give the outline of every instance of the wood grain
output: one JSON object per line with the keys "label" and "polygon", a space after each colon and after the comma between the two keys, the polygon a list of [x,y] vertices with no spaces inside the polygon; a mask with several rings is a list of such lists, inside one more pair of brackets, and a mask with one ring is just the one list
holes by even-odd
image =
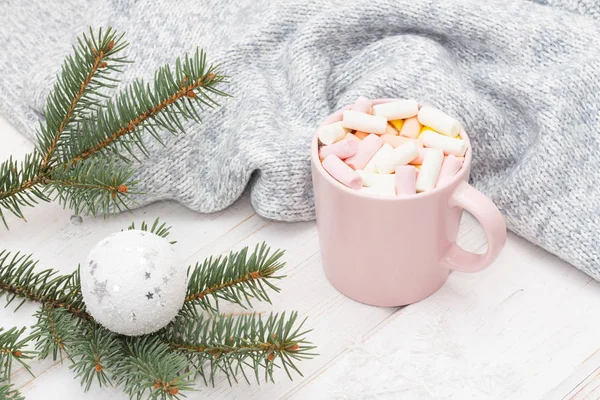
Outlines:
{"label": "wood grain", "polygon": [[[452,399],[596,399],[600,398],[600,356],[593,355],[599,346],[600,326],[596,319],[600,312],[600,285],[565,263],[521,239],[511,235],[501,256],[491,268],[476,274],[453,273],[448,282],[440,291],[422,302],[403,308],[375,308],[355,302],[338,293],[326,280],[321,268],[315,223],[280,223],[267,220],[254,213],[247,194],[231,207],[215,214],[197,214],[173,202],[159,202],[138,210],[107,219],[84,217],[81,224],[71,221],[71,212],[54,203],[27,210],[28,223],[11,218],[10,231],[0,230],[2,248],[32,252],[40,261],[39,268],[52,267],[64,272],[72,271],[97,241],[135,221],[150,221],[158,216],[173,226],[173,237],[178,240],[177,250],[186,263],[194,263],[204,258],[266,241],[272,246],[286,248],[287,278],[281,281],[281,293],[272,295],[273,304],[255,303],[258,312],[297,310],[308,319],[307,326],[313,328],[309,338],[318,346],[319,357],[299,365],[305,376],[289,381],[283,372],[276,374],[276,384],[238,384],[231,387],[222,378],[211,388],[199,386],[189,399],[275,399],[286,398],[309,399],[337,398]],[[67,365],[45,360],[32,363],[35,378],[18,368],[12,378],[28,399],[127,399],[118,389],[94,387],[85,395]],[[11,155],[20,156],[33,147],[0,117],[0,161]],[[458,242],[470,251],[484,251],[486,240],[480,227],[469,215],[464,215]],[[29,304],[14,314],[12,308],[0,309],[0,327],[32,325],[35,305]],[[223,307],[224,312],[240,312],[239,307]]]}

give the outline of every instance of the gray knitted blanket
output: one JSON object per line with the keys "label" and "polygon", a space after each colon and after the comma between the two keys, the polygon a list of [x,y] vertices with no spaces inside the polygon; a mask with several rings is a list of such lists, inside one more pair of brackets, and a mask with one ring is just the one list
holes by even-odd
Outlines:
{"label": "gray knitted blanket", "polygon": [[233,96],[218,110],[208,112],[201,126],[190,124],[184,136],[168,138],[169,148],[152,147],[152,156],[139,165],[138,177],[149,194],[142,199],[145,203],[172,198],[199,212],[213,212],[231,205],[250,184],[252,204],[259,215],[288,222],[314,218],[309,162],[309,141],[319,121],[337,108],[352,103],[357,96],[414,98],[431,103],[461,119],[472,139],[474,151],[472,180],[475,186],[491,197],[505,215],[508,228],[600,280],[600,250],[597,243],[600,218],[600,7],[595,0],[393,0],[336,1],[204,0],[168,1],[66,0],[61,2],[4,0],[0,4],[0,111],[24,134],[33,138],[44,100],[63,59],[77,36],[89,27],[112,26],[126,34],[132,44],[127,53],[137,62],[129,68],[124,84],[134,76],[150,77],[155,68],[200,45],[233,81],[227,89]]}

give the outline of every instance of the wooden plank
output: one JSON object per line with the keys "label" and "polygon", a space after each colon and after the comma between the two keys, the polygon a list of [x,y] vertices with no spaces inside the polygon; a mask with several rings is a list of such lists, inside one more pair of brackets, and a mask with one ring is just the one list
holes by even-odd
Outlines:
{"label": "wooden plank", "polygon": [[494,266],[478,274],[454,273],[442,289],[426,300],[401,310],[367,335],[365,340],[348,350],[331,365],[325,366],[311,381],[307,381],[286,395],[293,398],[360,398],[369,394],[383,398],[536,399],[545,395],[552,386],[566,376],[597,348],[600,326],[596,321],[600,308],[600,284],[570,266],[521,239],[511,235],[506,248]]}
{"label": "wooden plank", "polygon": [[557,386],[555,389],[551,390],[545,398],[547,400],[596,400],[600,398],[600,349],[597,349],[577,367],[571,375]]}
{"label": "wooden plank", "polygon": [[[507,247],[493,267],[478,274],[452,274],[448,282],[439,292],[422,302],[402,309],[370,307],[353,301],[336,292],[324,277],[319,257],[316,229],[313,222],[292,224],[271,222],[255,215],[247,194],[231,207],[216,214],[197,214],[173,202],[159,202],[139,210],[107,219],[84,217],[81,224],[71,220],[71,212],[55,204],[44,204],[27,212],[29,224],[12,219],[11,231],[0,230],[1,247],[33,253],[41,260],[39,267],[52,267],[68,273],[84,260],[90,248],[103,237],[128,225],[131,221],[152,220],[158,215],[173,226],[173,237],[178,240],[177,251],[187,264],[262,241],[286,249],[286,278],[280,282],[281,293],[272,295],[273,305],[256,303],[257,312],[298,310],[313,330],[309,336],[318,346],[318,358],[299,364],[305,376],[289,382],[282,371],[276,373],[276,384],[249,385],[242,383],[230,387],[222,377],[210,388],[201,387],[188,398],[258,398],[263,399],[294,398],[361,398],[368,395],[383,398],[428,398],[527,399],[540,398],[566,377],[571,377],[549,394],[563,393],[563,398],[600,398],[596,375],[600,362],[595,355],[585,361],[597,348],[600,326],[594,322],[600,308],[599,284],[538,248],[514,236],[509,237]],[[29,400],[47,399],[50,393],[65,398],[84,398],[82,390],[67,366],[46,360],[32,363],[35,380],[23,370],[16,370],[13,379]],[[3,145],[0,149],[0,159],[22,154],[33,147],[0,118]],[[469,250],[485,250],[485,238],[478,224],[467,215],[460,226],[459,243]],[[16,314],[10,309],[0,309],[0,327],[32,325],[35,305],[27,304]],[[127,399],[118,389],[99,389],[94,384],[85,399]],[[223,312],[241,312],[237,307],[223,306]]]}

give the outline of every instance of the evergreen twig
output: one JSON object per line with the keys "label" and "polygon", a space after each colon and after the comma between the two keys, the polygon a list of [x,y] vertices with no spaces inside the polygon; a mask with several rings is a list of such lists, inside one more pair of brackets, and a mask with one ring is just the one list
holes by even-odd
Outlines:
{"label": "evergreen twig", "polygon": [[31,372],[30,367],[26,364],[26,360],[32,359],[35,353],[26,349],[27,345],[32,341],[32,336],[24,336],[25,328],[18,329],[13,327],[7,330],[0,327],[0,382],[7,381],[10,379],[13,363],[16,362],[26,369],[30,374]]}
{"label": "evergreen twig", "polygon": [[[170,234],[171,226],[167,226],[166,223],[160,223],[160,219],[157,217],[150,227],[144,220],[140,225],[139,230],[148,231],[158,236],[166,239]],[[138,229],[135,224],[135,222],[131,222],[133,223],[127,227],[127,230],[133,230]],[[176,244],[178,241],[170,241],[170,244]]]}
{"label": "evergreen twig", "polygon": [[95,379],[100,386],[109,386],[113,384],[111,377],[116,373],[116,366],[121,362],[124,355],[124,348],[121,337],[92,322],[86,322],[84,332],[76,338],[70,343],[71,351],[74,360],[70,367],[76,374],[76,377],[80,379],[82,385],[85,391],[89,390]]}
{"label": "evergreen twig", "polygon": [[280,260],[285,252],[278,250],[271,254],[270,249],[264,242],[261,245],[257,245],[252,253],[248,255],[248,246],[237,252],[231,252],[228,256],[211,257],[202,263],[197,263],[193,269],[188,268],[188,291],[185,299],[186,303],[185,310],[194,313],[193,308],[197,305],[206,310],[218,312],[218,301],[221,299],[244,307],[251,306],[251,298],[270,302],[267,288],[279,293],[279,289],[270,281],[282,279],[284,275],[277,275],[284,265]]}
{"label": "evergreen twig", "polygon": [[[152,85],[137,80],[113,98],[107,95],[107,90],[113,89],[118,81],[110,75],[120,72],[127,59],[118,55],[128,44],[110,27],[106,32],[99,30],[97,34],[83,35],[73,50],[73,54],[66,59],[53,90],[48,97],[44,113],[45,122],[40,124],[37,148],[20,163],[10,159],[0,164],[0,217],[7,228],[6,212],[25,220],[22,208],[33,206],[41,201],[47,202],[56,198],[66,207],[72,208],[77,213],[86,212],[105,215],[126,209],[132,204],[130,195],[136,191],[131,168],[122,164],[138,158],[138,153],[148,155],[144,134],[163,144],[162,131],[176,134],[185,131],[184,123],[188,121],[202,122],[198,111],[218,105],[215,96],[228,96],[217,87],[227,80],[214,66],[208,64],[204,52],[198,49],[195,53],[176,60],[174,69],[167,65],[157,69]],[[123,161],[116,164],[115,159]]]}
{"label": "evergreen twig", "polygon": [[7,400],[25,400],[25,399],[17,390],[13,389],[11,385],[5,382],[0,381],[0,399]]}
{"label": "evergreen twig", "polygon": [[[274,367],[283,367],[290,379],[292,370],[302,376],[294,361],[313,357],[311,350],[315,348],[307,342],[306,335],[310,330],[302,330],[303,322],[297,323],[298,314],[294,312],[288,317],[284,314],[272,314],[264,321],[260,315],[226,316],[216,314],[210,318],[202,315],[192,319],[179,316],[160,336],[171,348],[185,354],[197,373],[208,383],[214,384],[215,373],[219,371],[225,374],[230,384],[237,382],[240,375],[248,382],[245,366],[253,370],[256,381],[260,382],[259,370],[264,369],[264,381],[273,381]],[[209,363],[208,371],[203,370],[205,362]]]}
{"label": "evergreen twig", "polygon": [[[247,247],[224,256],[209,259],[188,268],[188,287],[184,306],[175,320],[164,329],[154,334],[135,338],[127,338],[108,331],[94,322],[85,309],[79,284],[79,270],[67,275],[59,275],[53,270],[35,272],[36,262],[29,256],[0,250],[0,293],[6,293],[9,304],[16,299],[37,301],[43,305],[36,315],[37,319],[32,336],[36,341],[36,349],[40,358],[63,359],[64,354],[71,362],[71,368],[87,391],[96,380],[100,386],[121,385],[132,398],[177,398],[180,392],[191,389],[193,375],[200,375],[206,384],[214,384],[217,373],[222,372],[231,384],[241,378],[249,382],[248,371],[253,371],[254,378],[260,382],[260,375],[263,370],[263,381],[273,381],[275,368],[283,368],[291,379],[293,372],[301,374],[295,362],[314,356],[312,349],[306,338],[308,331],[302,329],[304,322],[299,322],[297,314],[271,314],[265,320],[259,315],[228,316],[217,314],[219,299],[245,307],[251,306],[251,299],[270,302],[268,290],[280,291],[273,281],[284,277],[279,274],[284,265],[281,249],[273,252],[263,242],[251,251]],[[165,238],[169,236],[171,227],[157,219],[152,224],[140,223],[139,228]],[[133,222],[127,229],[137,229]]]}

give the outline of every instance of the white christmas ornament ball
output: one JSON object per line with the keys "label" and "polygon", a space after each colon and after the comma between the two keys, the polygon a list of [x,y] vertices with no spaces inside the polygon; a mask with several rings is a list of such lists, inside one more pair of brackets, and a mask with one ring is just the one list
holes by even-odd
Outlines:
{"label": "white christmas ornament ball", "polygon": [[173,247],[167,240],[149,232],[137,230],[130,230],[113,234],[99,242],[90,252],[86,264],[81,267],[80,276],[82,293],[88,311],[96,321],[111,331],[125,335],[134,336],[155,332],[168,324],[177,314],[184,302],[187,286],[187,270],[176,256]]}

